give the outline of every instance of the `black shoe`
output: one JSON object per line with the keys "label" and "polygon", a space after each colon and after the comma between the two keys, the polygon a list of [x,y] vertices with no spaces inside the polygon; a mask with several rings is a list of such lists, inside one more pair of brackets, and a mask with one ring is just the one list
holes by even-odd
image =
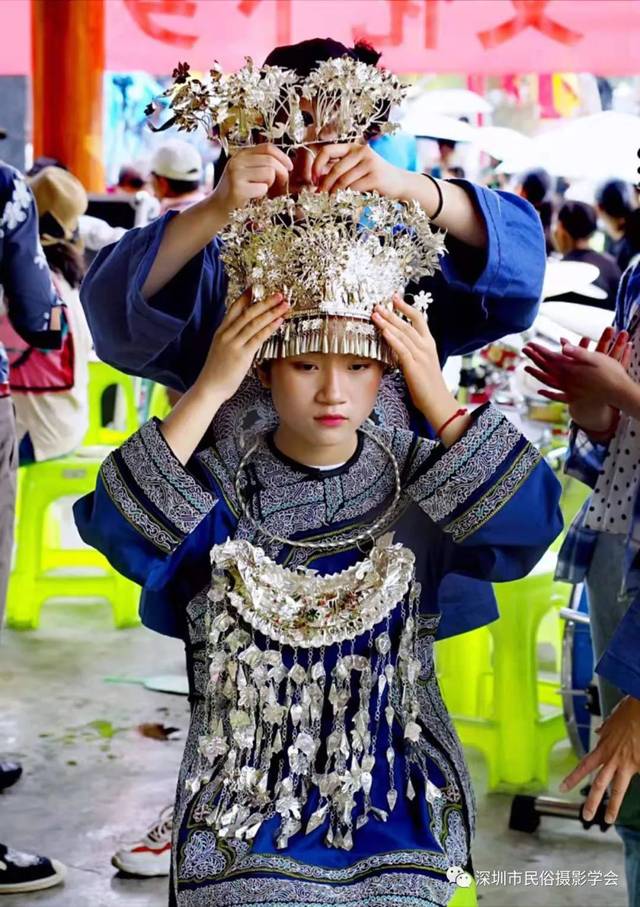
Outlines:
{"label": "black shoe", "polygon": [[9,787],[16,783],[22,774],[22,768],[20,764],[9,762],[0,762],[0,791]]}
{"label": "black shoe", "polygon": [[0,843],[0,894],[6,894],[36,891],[52,887],[62,882],[66,873],[65,867],[57,861],[40,856],[19,852]]}

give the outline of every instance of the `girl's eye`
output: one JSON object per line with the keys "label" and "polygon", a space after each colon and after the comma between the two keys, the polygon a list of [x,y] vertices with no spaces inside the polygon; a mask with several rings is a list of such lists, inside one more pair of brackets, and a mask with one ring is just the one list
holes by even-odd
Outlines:
{"label": "girl's eye", "polygon": [[301,362],[297,362],[294,366],[297,370],[310,371],[316,368],[315,364],[311,363]]}
{"label": "girl's eye", "polygon": [[369,363],[355,363],[350,366],[350,370],[355,371],[359,371],[368,370],[370,367]]}

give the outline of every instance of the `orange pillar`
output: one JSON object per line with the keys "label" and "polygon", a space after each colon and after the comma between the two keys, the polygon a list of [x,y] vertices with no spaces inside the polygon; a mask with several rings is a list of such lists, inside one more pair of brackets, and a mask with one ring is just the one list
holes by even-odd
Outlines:
{"label": "orange pillar", "polygon": [[105,50],[104,0],[32,0],[32,71],[34,156],[45,155],[59,158],[81,181],[87,190],[97,192],[104,190],[104,172],[102,160],[102,105]]}

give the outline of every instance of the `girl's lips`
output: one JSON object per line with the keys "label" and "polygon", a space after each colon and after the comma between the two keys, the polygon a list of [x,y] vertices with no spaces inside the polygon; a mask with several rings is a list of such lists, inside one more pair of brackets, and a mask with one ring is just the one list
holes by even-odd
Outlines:
{"label": "girl's lips", "polygon": [[329,416],[315,417],[315,420],[327,425],[335,425],[343,423],[345,421],[347,421],[345,417],[338,415],[335,416],[331,415]]}

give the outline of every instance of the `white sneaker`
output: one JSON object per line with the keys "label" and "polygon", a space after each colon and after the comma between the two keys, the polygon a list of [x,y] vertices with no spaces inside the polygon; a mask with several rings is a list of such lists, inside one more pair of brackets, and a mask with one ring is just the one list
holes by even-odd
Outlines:
{"label": "white sneaker", "polygon": [[113,856],[111,862],[117,869],[130,875],[146,877],[163,876],[168,876],[170,872],[171,842],[173,811],[173,805],[164,808],[155,823],[149,828],[141,840],[128,844],[124,844]]}

